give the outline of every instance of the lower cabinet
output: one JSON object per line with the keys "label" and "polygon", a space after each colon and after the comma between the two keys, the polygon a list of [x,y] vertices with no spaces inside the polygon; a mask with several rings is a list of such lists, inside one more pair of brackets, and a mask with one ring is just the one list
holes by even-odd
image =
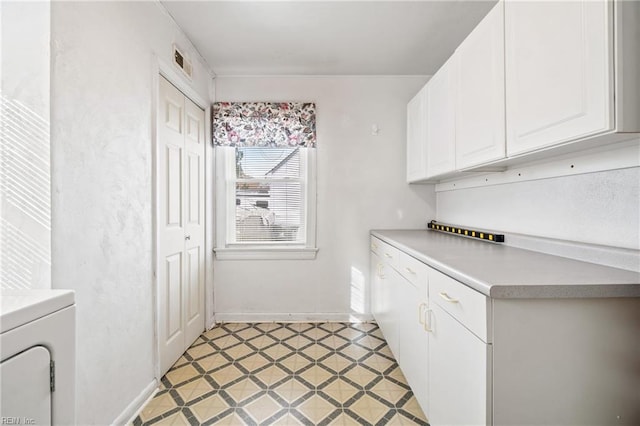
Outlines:
{"label": "lower cabinet", "polygon": [[[428,402],[428,333],[427,318],[428,310],[427,287],[427,266],[404,254],[393,255],[387,244],[376,239],[371,243],[382,250],[383,258],[372,251],[371,256],[371,299],[372,313],[380,328],[390,349],[397,361],[423,411],[427,414]],[[389,256],[383,256],[389,252]]]}
{"label": "lower cabinet", "polygon": [[475,425],[524,426],[535,424],[577,426],[588,424],[640,426],[640,377],[637,373],[640,356],[640,297],[606,297],[519,299],[490,298],[378,239],[373,238],[379,255],[372,251],[372,312],[431,426]]}
{"label": "lower cabinet", "polygon": [[491,412],[489,404],[491,392],[489,368],[491,364],[491,346],[481,340],[434,302],[431,308],[429,324],[430,328],[428,357],[430,374],[428,382],[429,396],[428,417],[431,425],[478,425],[491,424]]}
{"label": "lower cabinet", "polygon": [[[371,252],[371,298],[372,313],[416,398],[431,425],[478,425],[491,424],[491,382],[490,378],[491,356],[491,344],[487,343],[487,334],[480,331],[487,328],[488,299],[482,295],[384,242],[372,236],[372,245],[380,255]],[[480,337],[469,330],[479,330]]]}

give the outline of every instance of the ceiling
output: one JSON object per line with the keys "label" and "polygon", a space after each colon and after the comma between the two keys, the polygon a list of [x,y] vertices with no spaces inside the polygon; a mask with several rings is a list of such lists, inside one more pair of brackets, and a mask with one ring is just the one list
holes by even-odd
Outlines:
{"label": "ceiling", "polygon": [[465,1],[459,0],[437,1],[192,1],[162,0],[162,3],[218,75],[431,75],[442,65],[460,43],[497,1]]}

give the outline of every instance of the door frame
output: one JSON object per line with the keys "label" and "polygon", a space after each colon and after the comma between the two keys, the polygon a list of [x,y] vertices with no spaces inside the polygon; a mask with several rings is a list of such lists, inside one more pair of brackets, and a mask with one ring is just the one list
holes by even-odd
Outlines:
{"label": "door frame", "polygon": [[153,349],[152,347],[155,380],[158,384],[162,376],[160,369],[160,308],[158,272],[159,258],[158,242],[159,228],[158,222],[159,212],[159,196],[158,149],[159,121],[157,112],[158,108],[160,76],[162,76],[199,107],[204,110],[205,118],[205,175],[204,179],[205,193],[205,221],[204,232],[205,250],[204,329],[209,329],[215,325],[213,299],[213,236],[213,214],[214,182],[210,178],[213,174],[213,147],[211,143],[211,125],[210,121],[213,98],[213,75],[209,83],[209,100],[203,98],[175,68],[172,64],[154,54],[152,59],[151,98],[152,202],[152,268],[153,272],[152,281],[153,315]]}

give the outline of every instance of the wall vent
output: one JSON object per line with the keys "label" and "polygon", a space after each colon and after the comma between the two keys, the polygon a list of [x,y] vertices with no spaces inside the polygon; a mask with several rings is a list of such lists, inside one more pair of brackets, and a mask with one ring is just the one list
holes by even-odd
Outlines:
{"label": "wall vent", "polygon": [[192,64],[190,60],[173,44],[173,61],[176,66],[190,79],[192,78]]}

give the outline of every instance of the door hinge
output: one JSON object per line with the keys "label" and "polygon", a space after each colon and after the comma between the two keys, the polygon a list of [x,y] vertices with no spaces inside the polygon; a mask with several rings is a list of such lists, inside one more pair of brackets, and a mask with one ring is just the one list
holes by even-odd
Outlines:
{"label": "door hinge", "polygon": [[55,363],[52,359],[50,362],[50,390],[51,392],[55,391]]}

